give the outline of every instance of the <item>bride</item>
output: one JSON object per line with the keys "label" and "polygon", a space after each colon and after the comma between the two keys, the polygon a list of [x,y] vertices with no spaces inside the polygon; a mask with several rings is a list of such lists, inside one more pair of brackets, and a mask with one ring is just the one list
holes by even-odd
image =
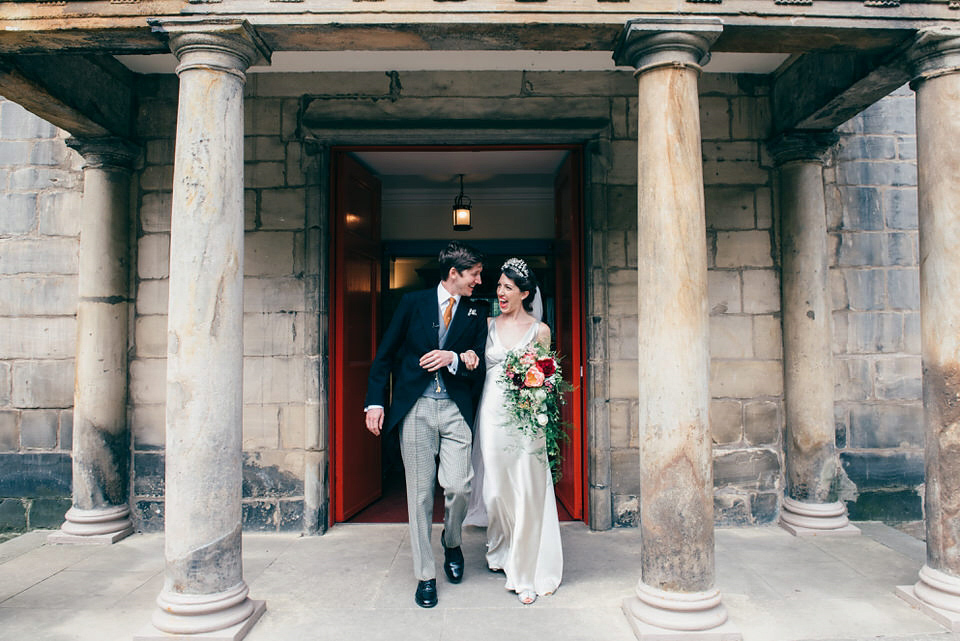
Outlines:
{"label": "bride", "polygon": [[[500,315],[488,321],[488,335],[485,355],[487,371],[478,412],[473,457],[476,470],[475,487],[482,488],[482,506],[478,491],[466,523],[487,526],[487,565],[492,572],[504,572],[506,578],[505,589],[515,591],[523,604],[532,604],[537,597],[554,593],[561,581],[563,560],[558,517],[551,474],[544,452],[544,438],[532,440],[511,423],[505,406],[505,392],[500,378],[508,352],[528,347],[535,341],[547,347],[550,343],[550,328],[539,320],[539,293],[533,273],[522,259],[512,257],[503,264],[497,288]],[[468,356],[464,363],[469,367],[471,360]]]}

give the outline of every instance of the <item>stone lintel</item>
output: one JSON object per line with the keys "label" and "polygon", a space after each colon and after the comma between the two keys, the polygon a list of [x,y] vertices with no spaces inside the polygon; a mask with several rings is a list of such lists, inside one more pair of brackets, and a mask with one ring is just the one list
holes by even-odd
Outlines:
{"label": "stone lintel", "polygon": [[168,37],[171,50],[181,61],[184,55],[197,50],[220,51],[240,58],[244,66],[243,71],[250,66],[270,64],[272,51],[249,22],[244,19],[191,17],[155,19],[148,21],[153,31]]}
{"label": "stone lintel", "polygon": [[920,30],[905,55],[910,68],[912,78],[911,87],[915,89],[918,84],[926,80],[960,71],[960,27],[949,25],[939,25]]}
{"label": "stone lintel", "polygon": [[71,137],[66,140],[66,145],[81,154],[85,161],[84,168],[107,168],[131,171],[133,163],[139,154],[140,150],[137,146],[123,139],[114,137]]}
{"label": "stone lintel", "polygon": [[838,134],[833,131],[803,131],[795,130],[786,132],[775,137],[767,142],[768,148],[778,166],[793,161],[801,161],[822,163],[825,152],[839,140]]}
{"label": "stone lintel", "polygon": [[710,59],[709,49],[720,36],[723,31],[723,22],[717,18],[645,18],[628,21],[618,38],[613,54],[615,64],[632,66],[639,70],[652,66],[667,64],[676,64],[703,67]]}

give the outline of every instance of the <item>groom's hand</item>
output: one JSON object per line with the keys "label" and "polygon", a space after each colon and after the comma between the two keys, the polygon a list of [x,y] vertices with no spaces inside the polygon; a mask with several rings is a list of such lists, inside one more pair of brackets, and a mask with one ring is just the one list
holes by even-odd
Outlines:
{"label": "groom's hand", "polygon": [[434,372],[442,368],[447,367],[453,363],[456,357],[455,353],[450,351],[437,349],[424,354],[419,361],[419,365],[424,369],[430,372]]}
{"label": "groom's hand", "polygon": [[365,414],[365,420],[367,429],[376,436],[379,436],[381,431],[384,419],[384,408],[369,408]]}

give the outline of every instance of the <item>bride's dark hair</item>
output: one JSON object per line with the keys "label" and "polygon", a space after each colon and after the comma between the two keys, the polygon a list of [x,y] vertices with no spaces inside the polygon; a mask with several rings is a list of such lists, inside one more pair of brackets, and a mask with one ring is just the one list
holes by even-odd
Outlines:
{"label": "bride's dark hair", "polygon": [[501,273],[505,275],[522,291],[528,292],[528,296],[522,300],[522,306],[528,313],[532,311],[537,285],[536,277],[533,272],[523,260],[519,258],[510,258],[505,262],[501,268]]}

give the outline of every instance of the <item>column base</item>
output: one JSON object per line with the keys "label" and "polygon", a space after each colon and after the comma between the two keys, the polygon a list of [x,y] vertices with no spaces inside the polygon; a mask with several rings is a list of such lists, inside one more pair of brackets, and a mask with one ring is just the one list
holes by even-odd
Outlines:
{"label": "column base", "polygon": [[133,526],[129,517],[130,511],[127,506],[115,506],[109,508],[86,510],[70,507],[65,516],[65,521],[59,531],[51,533],[48,537],[48,542],[58,544],[77,544],[100,545],[112,544],[128,536],[133,533]]}
{"label": "column base", "polygon": [[[191,594],[171,592],[164,588],[156,599],[158,609],[153,612],[152,625],[158,632],[168,635],[181,635],[185,638],[236,639],[242,638],[263,612],[263,602],[254,602],[248,598],[249,588],[242,579],[238,584],[228,590],[209,594]],[[172,638],[169,636],[151,637],[154,638]],[[257,603],[262,610],[257,614]],[[228,636],[232,634],[239,634],[239,636]]]}
{"label": "column base", "polygon": [[643,641],[675,641],[679,640],[714,641],[741,641],[742,635],[727,619],[727,612],[721,602],[719,590],[694,593],[674,593],[652,588],[641,581],[637,588],[637,594],[624,600],[623,610],[638,640]]}
{"label": "column base", "polygon": [[960,579],[924,565],[919,572],[919,580],[916,584],[907,586],[897,586],[896,594],[903,599],[949,629],[953,632],[960,632]]}
{"label": "column base", "polygon": [[797,501],[788,497],[784,497],[779,525],[787,531],[796,536],[856,536],[861,534],[859,528],[850,524],[846,511],[845,505],[839,501],[828,503],[808,503]]}
{"label": "column base", "polygon": [[248,600],[253,607],[253,611],[248,618],[229,627],[220,630],[190,634],[191,633],[169,633],[158,629],[151,622],[133,637],[134,641],[171,641],[175,640],[192,641],[239,641],[245,637],[253,626],[266,610],[265,601],[261,600]]}

